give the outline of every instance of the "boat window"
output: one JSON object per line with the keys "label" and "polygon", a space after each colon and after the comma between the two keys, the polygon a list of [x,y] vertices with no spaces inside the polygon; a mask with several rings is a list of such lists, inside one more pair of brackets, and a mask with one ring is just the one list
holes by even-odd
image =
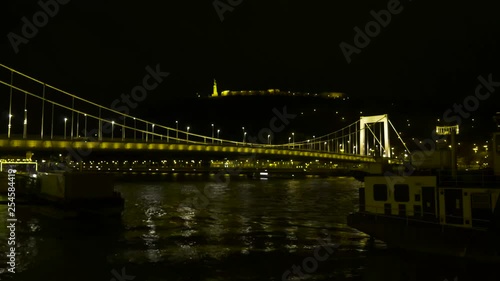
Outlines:
{"label": "boat window", "polygon": [[373,187],[374,200],[377,201],[387,201],[387,185],[385,184],[374,184]]}
{"label": "boat window", "polygon": [[471,193],[471,208],[476,209],[486,209],[490,210],[492,209],[491,204],[491,195],[486,193]]}
{"label": "boat window", "polygon": [[396,202],[409,202],[410,197],[409,194],[409,186],[406,184],[395,184],[394,187],[394,198]]}

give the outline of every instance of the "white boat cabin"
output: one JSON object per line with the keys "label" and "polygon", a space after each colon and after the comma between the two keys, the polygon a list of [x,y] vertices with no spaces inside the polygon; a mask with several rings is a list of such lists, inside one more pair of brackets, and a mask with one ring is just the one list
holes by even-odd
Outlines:
{"label": "white boat cabin", "polygon": [[407,217],[414,219],[432,221],[442,224],[464,227],[488,227],[496,206],[500,193],[500,189],[488,188],[482,188],[438,187],[436,176],[410,176],[406,177],[388,176],[367,176],[365,180],[365,185],[360,190],[360,211],[389,216]]}

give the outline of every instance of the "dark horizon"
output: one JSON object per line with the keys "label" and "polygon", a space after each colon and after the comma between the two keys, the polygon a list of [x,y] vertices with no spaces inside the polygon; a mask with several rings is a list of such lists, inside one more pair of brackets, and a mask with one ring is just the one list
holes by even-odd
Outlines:
{"label": "dark horizon", "polygon": [[17,55],[11,42],[12,32],[22,37],[23,17],[31,20],[33,15],[43,9],[35,2],[8,1],[2,15],[1,63],[8,65],[48,83],[92,100],[97,100],[106,104],[140,84],[146,72],[145,67],[160,65],[161,71],[171,73],[148,97],[152,100],[159,102],[173,98],[211,94],[213,78],[218,80],[219,90],[244,90],[277,88],[285,90],[311,92],[341,92],[360,98],[404,98],[408,100],[437,100],[441,101],[462,100],[473,92],[477,84],[477,77],[492,75],[494,81],[500,80],[500,73],[497,68],[500,58],[497,51],[499,46],[499,20],[495,14],[492,0],[485,3],[434,3],[430,8],[426,3],[417,1],[400,1],[398,14],[392,14],[390,19],[359,53],[351,53],[349,64],[340,47],[343,42],[355,48],[355,27],[362,29],[375,18],[370,11],[386,10],[392,1],[378,1],[365,4],[320,2],[307,4],[284,0],[270,3],[262,1],[242,1],[230,11],[224,12],[222,21],[212,3],[151,3],[139,6],[126,3],[115,5],[107,3],[94,4],[70,1],[59,4],[59,8],[27,43],[19,43]]}

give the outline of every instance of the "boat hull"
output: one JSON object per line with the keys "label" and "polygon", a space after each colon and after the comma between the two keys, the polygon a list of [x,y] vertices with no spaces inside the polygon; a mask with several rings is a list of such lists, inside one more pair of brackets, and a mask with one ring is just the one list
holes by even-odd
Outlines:
{"label": "boat hull", "polygon": [[115,196],[111,198],[78,200],[62,200],[58,198],[40,194],[36,197],[36,201],[39,203],[37,208],[41,213],[56,217],[69,218],[89,218],[93,219],[98,217],[103,218],[120,218],[124,209],[124,199],[119,194],[115,192]]}
{"label": "boat hull", "polygon": [[431,221],[418,220],[406,217],[388,216],[360,212],[351,214],[347,218],[349,226],[365,233],[379,240],[383,241],[390,247],[398,248],[410,251],[421,252],[439,255],[456,257],[469,259],[480,262],[489,262],[496,263],[500,262],[500,233],[485,229],[467,228],[444,225]]}

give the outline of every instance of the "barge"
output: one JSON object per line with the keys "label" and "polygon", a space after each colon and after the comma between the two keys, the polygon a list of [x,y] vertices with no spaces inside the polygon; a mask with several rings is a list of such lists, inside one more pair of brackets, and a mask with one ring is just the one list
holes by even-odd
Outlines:
{"label": "barge", "polygon": [[480,261],[491,261],[500,262],[500,188],[484,188],[480,186],[462,187],[439,186],[437,176],[414,176],[406,178],[403,183],[398,182],[396,178],[377,176],[365,177],[365,186],[359,189],[359,196],[360,204],[359,211],[348,216],[348,225],[370,235],[375,238],[385,242],[388,246],[413,251],[424,252],[441,255],[468,258]]}
{"label": "barge", "polygon": [[114,190],[114,176],[110,174],[78,172],[65,172],[63,173],[39,173],[37,179],[39,183],[34,201],[40,203],[37,209],[42,213],[63,218],[97,218],[95,217],[111,218],[115,217],[120,218],[124,207],[124,201],[120,194]]}
{"label": "barge", "polygon": [[[12,201],[17,205],[27,205],[36,212],[55,218],[120,218],[124,208],[124,201],[120,194],[114,190],[114,176],[109,174],[67,171],[55,171],[39,172],[37,163],[27,159],[21,160],[0,160],[0,179],[5,177],[0,188],[0,203],[5,204]],[[16,171],[13,180],[14,192],[8,191],[8,169]]]}
{"label": "barge", "polygon": [[459,174],[454,173],[450,176],[432,175],[390,176],[379,175],[364,177],[364,187],[359,188],[359,210],[347,216],[348,225],[386,243],[388,247],[400,248],[400,249],[468,259],[481,262],[500,263],[500,133],[496,133],[494,137],[492,156],[494,160],[493,165],[493,170],[486,174],[475,174],[471,173]]}

